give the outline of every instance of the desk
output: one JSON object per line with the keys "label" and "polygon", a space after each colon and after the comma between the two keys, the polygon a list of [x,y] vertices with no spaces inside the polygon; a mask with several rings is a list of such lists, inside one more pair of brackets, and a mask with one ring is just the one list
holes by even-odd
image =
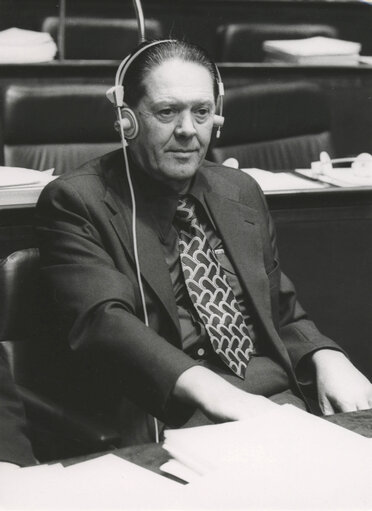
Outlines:
{"label": "desk", "polygon": [[300,301],[321,331],[339,343],[350,355],[355,365],[372,380],[372,344],[370,340],[372,329],[372,189],[357,190],[335,188],[313,192],[301,192],[295,195],[286,193],[266,196],[276,226],[279,252],[283,270],[295,283]]}
{"label": "desk", "polygon": [[[159,469],[162,464],[169,460],[169,455],[161,446],[161,444],[145,444],[119,449],[114,451],[115,455],[158,473],[163,474]],[[372,409],[358,412],[345,413],[324,417],[324,419],[339,425],[367,437],[372,438]],[[66,463],[70,464],[71,462]]]}

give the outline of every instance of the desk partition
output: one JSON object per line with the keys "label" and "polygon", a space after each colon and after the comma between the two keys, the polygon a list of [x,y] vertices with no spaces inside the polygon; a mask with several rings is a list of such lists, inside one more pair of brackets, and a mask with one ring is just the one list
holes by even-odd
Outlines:
{"label": "desk partition", "polygon": [[371,341],[372,325],[372,189],[357,190],[333,189],[309,193],[269,195],[267,199],[276,225],[280,258],[283,270],[294,281],[300,301],[321,331],[335,340],[350,354],[352,361],[367,375],[372,379],[372,345]]}

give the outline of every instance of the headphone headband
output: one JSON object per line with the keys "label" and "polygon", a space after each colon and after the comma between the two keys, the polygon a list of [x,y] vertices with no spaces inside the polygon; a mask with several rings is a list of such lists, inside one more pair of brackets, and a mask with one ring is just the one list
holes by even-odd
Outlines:
{"label": "headphone headband", "polygon": [[153,41],[146,44],[133,53],[127,56],[121,63],[117,71],[115,81],[115,85],[123,85],[124,78],[128,68],[135,59],[141,54],[148,49],[154,46],[165,43],[172,42],[177,42],[173,39],[166,39],[164,40]]}
{"label": "headphone headband", "polygon": [[[127,138],[133,138],[137,135],[138,129],[138,125],[134,126],[132,120],[135,117],[133,112],[131,112],[130,126],[132,129],[130,133],[128,133],[127,121],[123,121],[120,111],[125,106],[124,99],[124,79],[129,67],[138,56],[151,47],[165,43],[177,43],[178,41],[174,39],[165,39],[163,40],[152,41],[144,45],[128,56],[120,64],[115,77],[115,85],[108,90],[106,94],[108,98],[114,105],[117,110],[118,122],[124,123],[123,127],[127,132]],[[217,129],[216,137],[219,138],[224,121],[223,112],[223,105],[224,87],[219,70],[216,64],[212,62],[215,72],[215,77],[217,84],[218,93],[217,100],[217,108],[218,112],[214,117],[214,125]],[[131,110],[126,108],[126,111]]]}

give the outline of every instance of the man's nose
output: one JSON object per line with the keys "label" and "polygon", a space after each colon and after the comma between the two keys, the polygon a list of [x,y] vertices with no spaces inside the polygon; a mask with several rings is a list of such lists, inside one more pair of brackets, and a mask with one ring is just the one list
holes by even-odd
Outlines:
{"label": "man's nose", "polygon": [[194,123],[195,121],[193,117],[192,112],[186,111],[180,113],[177,120],[177,124],[175,129],[175,133],[179,136],[183,136],[188,137],[193,136],[196,132]]}

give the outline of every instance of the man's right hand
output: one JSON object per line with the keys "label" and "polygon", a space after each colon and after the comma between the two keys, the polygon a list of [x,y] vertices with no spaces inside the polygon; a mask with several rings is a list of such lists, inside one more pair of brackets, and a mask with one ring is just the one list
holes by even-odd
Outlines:
{"label": "man's right hand", "polygon": [[278,406],[268,399],[262,396],[259,396],[245,392],[235,387],[210,370],[200,366],[194,366],[181,374],[177,381],[173,391],[173,396],[184,402],[195,406],[214,422],[220,422],[244,420],[269,412]]}

